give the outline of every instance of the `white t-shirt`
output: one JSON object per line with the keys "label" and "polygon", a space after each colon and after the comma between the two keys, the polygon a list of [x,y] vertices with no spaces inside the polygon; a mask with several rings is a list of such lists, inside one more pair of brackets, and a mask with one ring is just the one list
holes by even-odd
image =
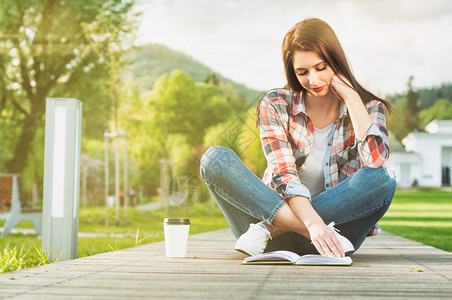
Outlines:
{"label": "white t-shirt", "polygon": [[314,142],[313,147],[305,162],[298,171],[298,173],[301,183],[305,185],[309,190],[311,192],[311,196],[315,196],[325,190],[324,186],[325,182],[324,175],[324,160],[327,147],[329,134],[333,123],[322,129],[314,128]]}

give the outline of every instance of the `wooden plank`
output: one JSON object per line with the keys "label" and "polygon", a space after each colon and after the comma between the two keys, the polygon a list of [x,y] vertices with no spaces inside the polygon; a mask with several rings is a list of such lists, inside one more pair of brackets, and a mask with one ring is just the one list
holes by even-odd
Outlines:
{"label": "wooden plank", "polygon": [[384,298],[397,299],[450,299],[452,292],[452,254],[447,252],[383,232],[380,236],[367,239],[359,251],[352,256],[354,261],[351,267],[306,267],[263,265],[246,266],[239,264],[245,256],[232,250],[234,241],[229,230],[221,230],[190,236],[187,258],[165,258],[164,242],[160,242],[122,250],[6,274],[0,274],[0,298],[28,299],[33,298],[60,299],[72,298],[83,299],[141,299],[145,298],[202,299],[274,299],[323,298],[340,299],[361,298],[378,299]]}

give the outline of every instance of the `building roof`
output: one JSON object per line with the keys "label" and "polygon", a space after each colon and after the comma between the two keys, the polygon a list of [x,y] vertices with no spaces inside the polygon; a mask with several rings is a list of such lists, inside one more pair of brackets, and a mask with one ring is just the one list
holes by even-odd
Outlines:
{"label": "building roof", "polygon": [[425,127],[426,132],[431,133],[429,134],[446,133],[452,133],[452,120],[435,120],[437,119],[433,120]]}
{"label": "building roof", "polygon": [[419,147],[424,147],[423,143],[428,142],[435,142],[435,144],[439,144],[447,146],[452,146],[452,120],[437,120],[435,119],[428,124],[425,128],[426,132],[412,132],[407,135],[401,142],[405,146],[405,150],[409,152],[417,151]]}
{"label": "building roof", "polygon": [[399,163],[406,163],[417,164],[420,162],[420,158],[421,159],[419,154],[414,152],[398,151],[394,151],[393,153],[392,151],[389,159],[392,161]]}

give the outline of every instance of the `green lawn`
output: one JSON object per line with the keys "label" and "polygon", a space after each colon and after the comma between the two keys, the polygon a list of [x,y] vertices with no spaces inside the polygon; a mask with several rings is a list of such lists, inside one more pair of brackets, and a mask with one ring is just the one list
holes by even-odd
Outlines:
{"label": "green lawn", "polygon": [[[82,257],[109,251],[132,247],[138,245],[164,240],[162,220],[166,217],[179,218],[191,218],[190,234],[194,234],[228,227],[223,215],[216,205],[209,203],[197,203],[196,205],[186,208],[180,207],[172,208],[167,215],[162,210],[150,211],[144,211],[128,208],[128,223],[124,224],[123,219],[120,226],[111,225],[106,229],[105,224],[105,207],[80,208],[79,227],[79,232],[110,233],[121,234],[123,237],[115,237],[79,238],[78,255]],[[433,189],[419,189],[407,191],[398,190],[391,206],[387,213],[379,223],[383,230],[402,236],[448,251],[452,251],[452,193]],[[21,267],[27,267],[41,264],[42,260],[34,247],[41,248],[41,238],[34,236],[25,236],[18,234],[0,238],[0,271],[6,260],[10,259],[14,249],[19,253],[22,248],[22,253],[27,263]],[[17,227],[26,228],[32,228],[31,222],[23,221]],[[111,208],[109,216],[110,224],[114,224],[114,212]],[[0,221],[2,227],[5,221]],[[120,214],[123,218],[123,210]]]}
{"label": "green lawn", "polygon": [[402,190],[397,191],[393,201],[387,213],[379,223],[383,230],[429,245],[451,252],[452,252],[452,192],[448,191],[442,191],[435,189],[419,189],[415,191],[411,190],[404,191]]}
{"label": "green lawn", "polygon": [[[171,208],[168,214],[164,214],[163,210],[149,211],[138,210],[133,208],[128,208],[128,223],[124,224],[124,211],[121,209],[121,222],[120,226],[111,225],[107,228],[105,225],[105,207],[93,207],[80,209],[79,218],[79,232],[85,232],[105,234],[121,234],[121,237],[98,237],[94,238],[82,237],[78,238],[78,256],[82,257],[109,251],[132,247],[143,244],[164,240],[163,229],[163,220],[165,217],[176,218],[190,218],[191,222],[190,230],[190,234],[194,234],[228,227],[227,223],[218,207],[211,203],[199,203],[190,207],[179,207]],[[27,258],[23,260],[31,260],[38,266],[38,254],[34,247],[41,248],[41,238],[33,235],[12,234],[0,238],[0,249],[4,252],[0,252],[0,270],[9,258],[14,249],[28,251],[29,252],[20,259]],[[33,228],[31,222],[27,221],[23,221],[18,224],[17,228]],[[109,215],[110,224],[114,224],[115,217],[113,209],[111,209]],[[0,220],[0,226],[4,226],[4,221]],[[22,267],[30,267],[27,263]]]}

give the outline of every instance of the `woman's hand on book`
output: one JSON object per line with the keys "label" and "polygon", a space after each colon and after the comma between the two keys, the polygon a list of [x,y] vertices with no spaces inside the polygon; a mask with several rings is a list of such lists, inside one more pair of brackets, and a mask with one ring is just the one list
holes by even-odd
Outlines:
{"label": "woman's hand on book", "polygon": [[319,253],[324,256],[335,257],[344,257],[345,254],[339,241],[334,233],[332,229],[322,222],[323,223],[317,223],[312,225],[308,228],[311,240],[313,244],[316,248]]}
{"label": "woman's hand on book", "polygon": [[[289,206],[306,227],[310,238],[313,244],[321,255],[333,257],[344,257],[345,255],[340,243],[332,229],[326,225],[322,219],[314,209],[309,199],[299,196],[291,197],[288,202]],[[297,231],[304,235],[303,231]],[[275,218],[278,218],[279,211]]]}

